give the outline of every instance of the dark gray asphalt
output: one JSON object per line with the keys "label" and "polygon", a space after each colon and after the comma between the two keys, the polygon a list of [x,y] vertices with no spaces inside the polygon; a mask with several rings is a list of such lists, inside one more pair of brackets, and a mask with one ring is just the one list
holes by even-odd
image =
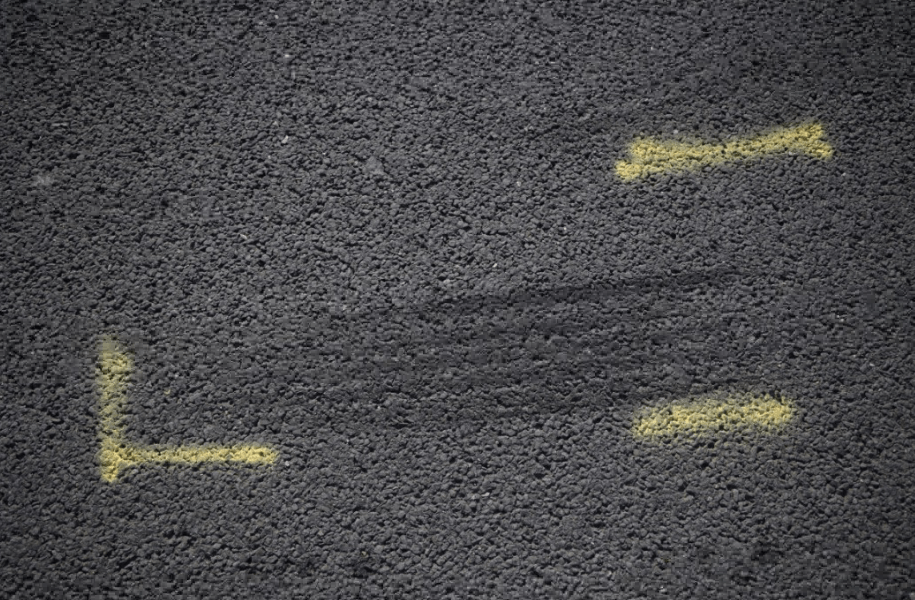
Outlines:
{"label": "dark gray asphalt", "polygon": [[[512,2],[97,2],[1,0],[0,5],[0,345],[0,598],[24,598],[605,598],[610,599],[915,598],[915,160],[915,7],[903,1],[518,3]],[[115,336],[134,356],[126,429],[136,444],[269,444],[280,452],[273,466],[137,465],[109,483],[100,478],[96,373],[102,336]],[[822,123],[833,158],[787,155],[623,182],[613,170],[635,138],[728,140],[809,122]],[[776,433],[750,429],[650,443],[632,433],[637,410],[692,396],[768,393],[791,398],[798,412]]]}

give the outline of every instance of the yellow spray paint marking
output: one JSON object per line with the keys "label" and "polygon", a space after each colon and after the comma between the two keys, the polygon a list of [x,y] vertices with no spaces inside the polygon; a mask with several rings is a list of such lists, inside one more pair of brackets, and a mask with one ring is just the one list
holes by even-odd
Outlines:
{"label": "yellow spray paint marking", "polygon": [[732,397],[723,400],[707,399],[690,402],[676,402],[665,406],[641,410],[634,416],[633,433],[638,438],[657,439],[682,434],[693,436],[707,436],[720,432],[742,428],[752,428],[772,432],[787,424],[796,412],[792,400],[775,398],[769,395],[753,396]]}
{"label": "yellow spray paint marking", "polygon": [[271,464],[278,458],[278,453],[270,447],[261,445],[195,446],[172,446],[150,447],[137,445],[128,441],[125,433],[124,416],[127,404],[127,390],[133,366],[133,360],[114,339],[109,337],[102,340],[97,377],[97,385],[100,393],[99,410],[99,426],[100,450],[98,456],[102,480],[109,482],[115,481],[123,469],[147,463],[180,463],[184,464],[209,463]]}
{"label": "yellow spray paint marking", "polygon": [[616,162],[616,171],[619,177],[627,181],[657,173],[681,173],[707,166],[714,166],[729,162],[750,160],[768,155],[790,153],[804,153],[814,158],[824,160],[832,157],[833,149],[823,138],[824,132],[822,125],[815,123],[791,128],[779,128],[765,135],[732,141],[724,144],[690,143],[649,139],[637,139],[629,147],[630,159]]}

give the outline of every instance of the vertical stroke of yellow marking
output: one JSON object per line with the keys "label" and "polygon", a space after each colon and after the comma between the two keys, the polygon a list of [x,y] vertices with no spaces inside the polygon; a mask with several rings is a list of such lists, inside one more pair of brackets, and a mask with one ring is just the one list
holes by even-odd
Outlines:
{"label": "vertical stroke of yellow marking", "polygon": [[657,173],[680,173],[698,169],[705,166],[714,166],[729,162],[750,160],[764,156],[792,152],[804,153],[814,158],[825,160],[833,156],[833,148],[823,139],[824,130],[821,124],[814,123],[790,128],[780,128],[760,136],[732,141],[724,144],[694,143],[663,141],[648,138],[635,140],[629,147],[630,159],[616,162],[616,174],[624,180],[629,181]]}
{"label": "vertical stroke of yellow marking", "polygon": [[99,424],[98,431],[100,446],[98,457],[102,479],[107,482],[114,482],[124,468],[147,463],[218,463],[273,464],[279,454],[268,446],[254,445],[151,447],[141,446],[128,441],[125,430],[124,417],[127,405],[127,392],[134,361],[112,336],[102,339],[96,380],[99,392]]}
{"label": "vertical stroke of yellow marking", "polygon": [[644,409],[636,413],[633,424],[633,433],[637,438],[658,439],[681,434],[696,436],[706,436],[720,432],[742,428],[753,428],[769,432],[775,431],[787,424],[793,418],[795,411],[794,402],[788,399],[777,398],[767,395],[758,396],[741,396],[718,400],[709,398],[690,402],[679,401],[660,407]]}

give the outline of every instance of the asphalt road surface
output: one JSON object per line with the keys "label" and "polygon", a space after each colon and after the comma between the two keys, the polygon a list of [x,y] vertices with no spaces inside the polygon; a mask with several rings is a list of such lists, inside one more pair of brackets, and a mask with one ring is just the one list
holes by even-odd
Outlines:
{"label": "asphalt road surface", "polygon": [[915,598],[915,160],[915,7],[906,1],[754,2],[236,2],[4,0],[0,4],[0,274],[0,475],[0,598],[429,598],[728,598]]}

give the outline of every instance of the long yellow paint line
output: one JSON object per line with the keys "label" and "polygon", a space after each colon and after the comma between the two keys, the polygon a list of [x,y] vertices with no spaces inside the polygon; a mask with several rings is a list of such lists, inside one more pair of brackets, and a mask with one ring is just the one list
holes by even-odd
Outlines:
{"label": "long yellow paint line", "polygon": [[104,481],[114,482],[124,468],[149,463],[178,463],[182,464],[211,463],[273,464],[279,455],[274,449],[264,445],[192,446],[164,446],[150,447],[138,445],[128,441],[125,430],[124,417],[127,405],[127,393],[133,362],[130,356],[113,337],[107,337],[102,340],[96,380],[100,397],[98,411],[100,448],[98,456],[101,477]]}
{"label": "long yellow paint line", "polygon": [[793,401],[768,395],[756,396],[745,395],[719,399],[710,398],[691,401],[679,401],[660,407],[643,409],[635,414],[632,431],[637,438],[660,439],[678,435],[693,436],[706,436],[740,428],[752,428],[768,432],[777,431],[790,422],[796,412]]}
{"label": "long yellow paint line", "polygon": [[658,173],[682,173],[708,166],[716,166],[727,162],[744,161],[766,156],[793,152],[806,154],[814,158],[824,160],[833,156],[833,148],[823,139],[824,130],[821,124],[814,123],[790,128],[780,128],[760,136],[732,141],[724,144],[694,143],[655,140],[650,138],[638,139],[631,144],[629,149],[630,159],[616,162],[616,172],[621,179],[628,181]]}

